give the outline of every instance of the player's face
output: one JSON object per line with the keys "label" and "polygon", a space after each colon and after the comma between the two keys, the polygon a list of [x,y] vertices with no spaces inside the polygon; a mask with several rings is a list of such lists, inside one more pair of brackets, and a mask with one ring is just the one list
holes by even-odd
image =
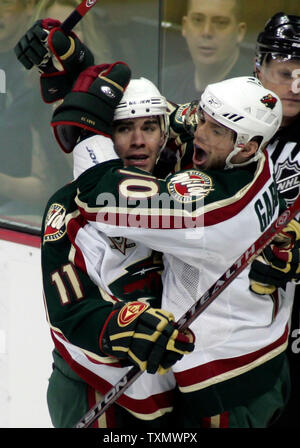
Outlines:
{"label": "player's face", "polygon": [[229,56],[235,53],[234,51],[238,43],[242,41],[244,37],[246,29],[246,24],[237,22],[233,11],[235,4],[235,0],[192,0],[190,6],[188,13],[183,19],[183,25],[182,34],[186,39],[188,47],[194,63],[211,64],[218,62],[227,60]]}
{"label": "player's face", "polygon": [[163,143],[163,137],[159,122],[157,117],[141,117],[143,118],[127,119],[121,120],[115,124],[113,137],[116,150],[118,154],[123,161],[126,168],[131,166],[150,172],[153,170],[160,149]]}
{"label": "player's face", "polygon": [[[195,168],[202,169],[224,169],[225,163],[227,157],[234,147],[234,132],[216,121],[205,112],[201,112],[199,115],[199,121],[194,136],[194,147],[193,164]],[[235,163],[239,163],[240,161],[238,155],[231,160]]]}
{"label": "player's face", "polygon": [[278,60],[274,59],[268,63],[263,65],[261,69],[258,73],[259,78],[263,85],[277,94],[282,101],[283,111],[283,125],[287,124],[300,113],[300,61],[292,60],[283,61],[279,59]]}

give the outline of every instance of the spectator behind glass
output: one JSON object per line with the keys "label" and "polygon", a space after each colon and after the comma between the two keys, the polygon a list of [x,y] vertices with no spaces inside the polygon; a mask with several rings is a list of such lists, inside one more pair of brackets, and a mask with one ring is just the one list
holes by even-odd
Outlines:
{"label": "spectator behind glass", "polygon": [[30,199],[29,203],[33,203],[36,195],[43,194],[38,192],[39,180],[33,174],[32,159],[33,139],[30,112],[31,108],[31,101],[30,88],[26,80],[25,72],[16,60],[13,50],[14,45],[28,24],[33,13],[34,1],[16,0],[3,0],[0,4],[0,67],[5,74],[5,93],[0,93],[0,139],[1,143],[0,156],[0,211],[2,215],[11,212],[15,201],[25,201],[28,195]]}
{"label": "spectator behind glass", "polygon": [[200,97],[207,84],[238,76],[247,75],[252,72],[253,56],[253,50],[241,48],[240,44],[244,39],[247,27],[246,23],[241,20],[241,4],[236,0],[187,0],[187,13],[182,19],[182,35],[186,42],[187,53],[183,50],[182,60],[178,64],[167,68],[163,77],[163,93],[169,100],[179,103],[187,102]]}
{"label": "spectator behind glass", "polygon": [[[41,99],[39,91],[34,87],[38,81],[37,71],[26,71],[18,61],[14,52],[14,47],[21,35],[39,18],[51,17],[63,21],[80,2],[75,0],[41,0],[1,0],[0,7],[0,68],[5,72],[6,84],[6,93],[0,93],[0,136],[1,140],[0,161],[0,218],[7,217],[16,222],[20,221],[39,226],[45,205],[50,195],[60,187],[72,179],[72,158],[65,155],[58,151],[49,123],[54,106],[45,104]],[[92,14],[76,26],[75,32],[86,41],[85,34],[95,42],[96,28],[93,24],[93,15]],[[104,36],[97,30],[98,40],[96,49],[90,45],[96,59],[105,60],[110,59],[107,43]]]}

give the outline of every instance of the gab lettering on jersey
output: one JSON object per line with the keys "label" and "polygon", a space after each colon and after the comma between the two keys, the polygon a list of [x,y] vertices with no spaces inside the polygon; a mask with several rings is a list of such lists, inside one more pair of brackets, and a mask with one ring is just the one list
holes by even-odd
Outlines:
{"label": "gab lettering on jersey", "polygon": [[265,230],[271,222],[278,204],[278,197],[276,187],[274,182],[269,186],[269,190],[264,192],[261,199],[258,199],[255,203],[254,207],[259,220],[261,233]]}
{"label": "gab lettering on jersey", "polygon": [[45,228],[44,233],[43,242],[50,242],[55,241],[61,238],[65,235],[66,231],[65,221],[66,209],[61,205],[57,203],[53,203],[50,207],[47,214],[45,222]]}

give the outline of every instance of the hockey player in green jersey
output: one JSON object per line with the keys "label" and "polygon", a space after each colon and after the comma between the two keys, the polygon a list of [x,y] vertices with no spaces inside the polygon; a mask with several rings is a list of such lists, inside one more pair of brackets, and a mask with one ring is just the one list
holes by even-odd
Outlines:
{"label": "hockey player in green jersey", "polygon": [[[173,373],[168,371],[171,365],[183,356],[193,350],[193,335],[188,331],[184,334],[178,332],[171,324],[172,316],[169,312],[159,309],[161,304],[161,256],[145,246],[122,237],[109,238],[105,234],[89,235],[86,226],[91,227],[79,217],[74,199],[76,195],[78,177],[101,160],[101,145],[90,150],[83,140],[81,150],[74,167],[74,181],[64,187],[51,197],[47,205],[43,221],[42,263],[45,304],[52,337],[56,348],[53,353],[54,359],[54,369],[49,382],[48,395],[48,406],[54,427],[72,427],[91,406],[121,378],[131,365],[137,365],[146,372],[139,381],[127,390],[116,406],[95,423],[95,427],[159,427],[168,427],[173,404],[173,390],[176,384]],[[151,82],[144,78],[130,81],[130,69],[125,63],[115,63],[90,68],[89,77],[98,84],[105,106],[99,115],[97,109],[94,117],[84,114],[85,131],[64,134],[64,151],[69,153],[75,141],[80,141],[90,133],[93,123],[100,123],[105,137],[112,136],[125,166],[136,166],[148,172],[152,171],[157,158],[168,137],[168,117],[166,100]],[[53,102],[62,99],[74,82],[79,71],[91,64],[90,53],[73,32],[69,37],[61,32],[58,21],[49,19],[36,22],[16,46],[16,54],[25,67],[38,66],[41,72],[41,90],[45,102]],[[99,344],[99,336],[108,315],[112,330],[120,334],[119,346],[123,347],[117,360],[115,356],[103,356]],[[50,75],[43,64],[48,57],[52,60],[54,54],[64,70],[60,71],[50,64]],[[79,104],[90,109],[89,99],[95,107],[93,93],[87,96],[79,94]],[[113,305],[120,304],[120,312],[110,316]],[[123,108],[115,114],[115,107],[123,96]],[[75,88],[86,90],[79,82]],[[128,106],[135,103],[135,112]],[[47,39],[51,52],[44,44]]]}
{"label": "hockey player in green jersey", "polygon": [[[231,294],[244,305],[239,307],[236,299],[231,302],[231,297],[225,297],[225,309],[224,302],[206,317],[202,318],[203,331],[198,324],[197,330],[200,335],[200,349],[189,365],[177,363],[173,369],[180,390],[179,401],[176,406],[178,412],[182,409],[186,411],[184,416],[179,415],[179,422],[187,427],[219,426],[243,427],[254,426],[266,426],[274,414],[282,408],[287,392],[287,385],[283,352],[286,335],[285,331],[277,340],[288,311],[288,304],[282,305],[279,300],[279,313],[276,297],[273,304],[269,296],[260,301],[253,295],[248,296],[247,278],[243,276]],[[201,278],[202,288],[206,287],[210,280],[223,265],[228,267],[234,251],[243,250],[239,238],[242,231],[246,246],[251,237],[246,231],[246,226],[234,230],[225,244],[216,237],[215,244],[218,250],[212,251],[210,245],[203,244],[199,251],[199,245],[190,243],[200,240],[201,232],[189,232],[197,230],[193,227],[199,209],[199,195],[209,196],[207,212],[208,219],[205,223],[205,230],[217,229],[216,236],[221,232],[224,223],[224,235],[227,235],[226,225],[237,215],[245,214],[244,208],[261,193],[265,203],[259,198],[256,203],[257,219],[260,223],[259,231],[271,221],[278,211],[278,198],[273,188],[268,164],[263,155],[256,165],[255,160],[239,172],[239,166],[222,174],[222,160],[203,148],[203,141],[195,150],[195,166],[203,166],[201,171],[175,178],[176,182],[165,191],[168,195],[171,191],[178,202],[183,198],[188,203],[198,202],[192,209],[194,215],[178,209],[169,214],[168,209],[170,202],[165,205],[167,220],[163,220],[158,210],[158,220],[148,220],[147,215],[148,205],[137,210],[136,203],[131,204],[131,216],[146,217],[147,224],[152,222],[165,224],[169,221],[169,226],[166,233],[163,228],[156,231],[153,235],[158,235],[157,245],[164,249],[166,253],[165,301],[171,300],[170,308],[177,306],[176,313],[180,307],[187,308],[195,293],[201,292],[199,269],[199,261],[204,263],[205,268]],[[149,198],[157,193],[158,185],[163,192],[165,184],[161,181],[154,182],[154,178],[138,170],[115,170],[113,165],[120,167],[116,162],[110,162],[100,169],[92,168],[88,175],[81,175],[80,182],[83,191],[78,190],[79,220],[90,221],[89,232],[93,232],[95,213],[95,209],[104,211],[98,202],[95,207],[93,194],[100,191],[99,173],[103,175],[103,170],[107,171],[105,191],[111,192],[110,187],[115,185],[114,175],[130,177],[120,183],[122,194],[128,197],[144,199],[140,192],[144,191]],[[75,131],[73,127],[65,126],[65,120],[85,129],[88,117],[89,130],[103,134],[107,133],[103,123],[98,124],[92,117],[97,118],[98,110],[92,109],[90,115],[85,113],[82,121],[81,106],[79,102],[74,105],[68,96],[66,103],[68,108],[60,108],[54,118],[56,134],[64,148],[70,137],[69,130]],[[75,168],[84,150],[93,155],[97,148],[100,156],[98,162],[106,158],[113,160],[117,157],[107,139],[97,136],[81,142],[75,149]],[[255,153],[258,148],[242,140],[248,137],[239,134],[235,148],[239,148],[244,150],[240,155],[238,150],[227,159],[228,168],[232,162],[247,162],[249,157]],[[200,116],[200,122],[216,137],[223,139],[223,143],[229,144],[230,137],[220,125],[215,128],[215,123],[204,114]],[[104,215],[105,230],[117,221],[109,221],[110,217],[120,219],[125,217],[125,221],[118,221],[128,224],[126,209],[119,208],[116,213],[117,200],[113,205],[114,210],[107,209],[101,218],[101,213],[96,217],[102,219]],[[100,336],[103,353],[110,353],[114,346],[111,337],[112,326],[108,325]],[[221,173],[211,171],[215,184],[210,185],[210,171],[205,178],[206,163],[218,161],[217,167]],[[137,237],[145,238],[140,231],[146,220],[133,220],[129,221],[138,226],[133,229]],[[268,338],[259,343],[258,339],[271,321],[271,331]],[[268,107],[275,101],[269,91],[261,100]],[[182,233],[178,222],[182,224],[182,213],[184,213],[187,237],[181,239]],[[178,255],[171,263],[174,250],[183,257],[182,264],[177,270]],[[180,124],[182,117],[179,110],[175,110],[174,126]],[[208,361],[202,365],[199,361],[199,354],[202,350]],[[177,226],[176,241],[171,241],[174,237],[170,231],[176,222]],[[260,121],[250,120],[247,125],[251,127]],[[237,230],[234,242],[239,247],[233,248],[232,235],[234,235]],[[175,288],[170,286],[169,279],[173,276]],[[149,235],[149,246],[153,245],[153,236]],[[264,135],[268,124],[259,129]],[[254,316],[254,310],[261,309],[261,314]],[[192,141],[185,135],[182,137],[187,143]],[[196,248],[196,253],[192,264],[190,259]],[[217,193],[212,195],[213,186],[217,186]],[[223,193],[219,190],[220,186],[228,188]],[[240,326],[244,319],[245,328],[242,332]],[[220,200],[221,193],[221,203],[214,209],[214,204]],[[274,310],[274,321],[268,319]],[[272,122],[273,118],[271,113],[266,118]],[[92,234],[97,241],[98,230]],[[234,357],[230,356],[230,350],[235,351]],[[236,132],[235,122],[230,122]],[[240,344],[237,344],[238,336],[241,336]],[[230,349],[232,340],[236,345]],[[188,242],[186,250],[182,245]],[[195,139],[201,140],[198,133]],[[249,233],[254,232],[250,225]],[[89,195],[88,206],[85,201]],[[195,195],[197,199],[189,201]],[[227,260],[222,254],[228,254]],[[228,313],[233,304],[233,311]],[[225,342],[220,344],[220,337]],[[58,115],[63,111],[65,116]],[[231,119],[243,118],[234,116]],[[95,257],[98,250],[95,246]],[[208,234],[208,242],[212,238]],[[254,83],[252,78],[247,81]],[[263,188],[264,181],[268,184]],[[255,336],[252,342],[251,334]],[[224,253],[219,252],[223,247]],[[93,188],[92,195],[89,188]],[[228,324],[224,326],[228,317]],[[279,377],[277,384],[275,377]],[[164,233],[165,238],[160,239]],[[255,350],[260,343],[260,348]],[[127,229],[121,229],[126,233]],[[238,311],[237,316],[233,312]],[[208,104],[213,103],[211,99]],[[249,212],[249,223],[251,217]],[[232,185],[228,186],[231,180]]]}
{"label": "hockey player in green jersey", "polygon": [[[118,381],[128,369],[128,365],[136,365],[150,373],[160,372],[166,375],[152,375],[145,373],[121,398],[118,405],[113,408],[95,424],[102,427],[154,427],[167,426],[172,408],[172,395],[175,384],[174,374],[167,372],[170,366],[193,348],[192,336],[180,335],[171,324],[172,314],[160,309],[161,299],[161,285],[160,272],[162,268],[160,257],[143,245],[121,237],[110,238],[103,234],[91,235],[87,227],[94,231],[86,221],[82,221],[74,201],[78,187],[76,180],[60,190],[48,201],[43,223],[42,266],[45,301],[52,337],[55,344],[54,359],[55,367],[49,383],[48,396],[49,408],[54,427],[72,427],[92,405]],[[133,120],[131,110],[126,106],[116,114],[112,132],[116,147],[126,166],[138,166],[151,173],[159,151],[166,141],[168,125],[166,102],[152,83],[144,78],[130,81],[123,101],[134,101],[136,112]],[[113,99],[108,98],[108,103],[115,102],[119,88],[114,86],[122,82],[124,64],[115,64],[108,67],[90,71],[91,79],[98,78],[100,86],[109,88]],[[101,145],[94,145],[92,152],[83,140],[80,153],[74,168],[75,180],[83,172],[101,160]],[[105,356],[99,344],[100,331],[108,325],[116,335],[119,356]],[[108,104],[106,113],[109,106],[113,118],[114,108]],[[105,133],[111,132],[107,126]]]}
{"label": "hockey player in green jersey", "polygon": [[[121,234],[164,253],[163,295],[162,306],[179,318],[195,301],[261,234],[278,215],[280,204],[272,173],[272,166],[263,150],[266,143],[278,129],[282,118],[281,102],[273,92],[266,89],[252,76],[224,81],[207,87],[193,116],[196,122],[193,144],[193,168],[176,173],[165,180],[158,179],[136,168],[124,169],[109,139],[96,135],[81,142],[74,150],[74,164],[84,145],[91,150],[100,143],[102,162],[79,178],[76,201],[81,219],[87,220],[94,231],[102,231],[111,237]],[[282,301],[279,290],[272,295],[258,296],[249,290],[248,270],[245,270],[190,327],[196,335],[195,350],[189,356],[177,362],[172,368],[178,388],[176,405],[178,420],[184,427],[267,427],[283,408],[288,397],[289,381],[285,352],[291,303]],[[75,127],[85,127],[80,118],[81,107],[76,100],[76,91],[67,95],[65,103],[54,112],[52,123],[60,146],[66,143],[60,138]],[[104,329],[100,337],[103,353],[112,354],[114,342],[109,330]],[[180,127],[184,119],[182,107],[174,110],[172,127]],[[299,237],[299,228],[292,223],[287,230]],[[111,203],[104,201],[102,195],[104,190],[110,195]],[[190,145],[192,141],[183,131],[181,136]],[[94,133],[103,134],[101,127],[94,126]]]}

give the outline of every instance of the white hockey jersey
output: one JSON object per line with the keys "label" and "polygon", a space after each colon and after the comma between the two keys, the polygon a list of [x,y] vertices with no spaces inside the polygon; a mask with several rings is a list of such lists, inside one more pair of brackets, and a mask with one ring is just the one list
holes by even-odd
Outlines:
{"label": "white hockey jersey", "polygon": [[[164,253],[164,263],[162,307],[174,313],[176,320],[223,274],[264,231],[279,215],[279,201],[270,163],[265,154],[255,167],[223,171],[211,171],[203,172],[193,169],[177,173],[166,180],[160,180],[138,169],[123,169],[115,154],[110,141],[102,139],[102,163],[78,178],[78,192],[76,201],[81,218],[87,223],[84,230],[88,235],[95,235],[95,231],[105,232],[109,237],[122,236]],[[246,268],[191,326],[196,336],[196,350],[175,364],[173,371],[180,391],[184,393],[197,392],[226,382],[234,387],[235,382],[248,378],[244,373],[263,371],[262,367],[277,359],[285,351],[288,335],[288,324],[292,304],[279,294],[258,296],[249,291],[248,272]],[[93,137],[83,142],[91,152],[98,144],[98,137]],[[276,380],[276,370],[274,374],[262,380],[272,385]],[[246,393],[255,395],[257,386],[253,385],[252,390]],[[214,412],[208,405],[202,412]],[[74,158],[79,153],[75,148]]]}

